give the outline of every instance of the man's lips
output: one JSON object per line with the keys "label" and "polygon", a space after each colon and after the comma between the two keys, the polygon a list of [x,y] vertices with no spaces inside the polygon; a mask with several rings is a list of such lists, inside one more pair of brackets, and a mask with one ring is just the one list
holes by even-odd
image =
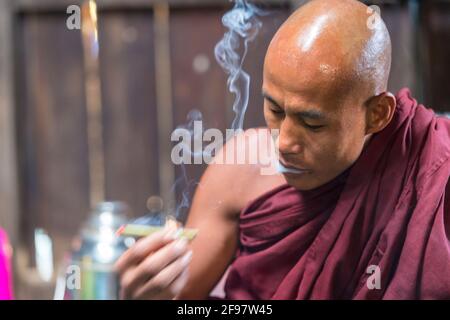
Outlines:
{"label": "man's lips", "polygon": [[281,173],[286,173],[301,174],[309,172],[309,170],[307,169],[301,168],[288,164],[287,164],[281,160],[278,160],[277,163],[277,171],[279,171]]}
{"label": "man's lips", "polygon": [[279,161],[284,167],[292,169],[296,169],[302,171],[309,171],[308,169],[300,167],[301,166],[297,166],[287,162],[282,159],[279,160]]}

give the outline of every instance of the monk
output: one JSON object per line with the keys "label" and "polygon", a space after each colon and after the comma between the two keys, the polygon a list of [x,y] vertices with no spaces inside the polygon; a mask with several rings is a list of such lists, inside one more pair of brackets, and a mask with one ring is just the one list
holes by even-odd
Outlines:
{"label": "monk", "polygon": [[[175,240],[170,230],[144,238],[124,254],[117,263],[122,285],[122,297],[126,299],[206,299],[227,270],[224,292],[226,299],[450,299],[450,123],[417,102],[406,87],[395,95],[387,91],[391,60],[391,46],[389,34],[381,18],[369,23],[367,6],[355,0],[313,0],[300,8],[282,25],[271,42],[265,58],[263,83],[264,111],[267,128],[258,129],[267,134],[279,129],[276,144],[282,174],[262,175],[260,164],[211,164],[206,171],[196,192],[186,226],[199,229],[198,237],[189,244],[182,240]],[[232,139],[245,139],[241,152],[248,152],[254,129]],[[221,154],[230,152],[230,142],[222,149]]]}

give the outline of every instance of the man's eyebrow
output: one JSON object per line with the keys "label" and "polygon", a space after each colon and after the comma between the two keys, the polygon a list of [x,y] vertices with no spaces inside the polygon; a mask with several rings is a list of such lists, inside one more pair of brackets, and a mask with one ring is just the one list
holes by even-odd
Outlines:
{"label": "man's eyebrow", "polygon": [[273,98],[264,91],[262,93],[263,98],[267,99],[269,101],[276,106],[281,108],[280,104]]}
{"label": "man's eyebrow", "polygon": [[[324,114],[322,112],[314,110],[303,110],[305,111],[301,111],[295,112],[295,114],[303,118],[307,118],[317,120],[324,119],[326,118]],[[265,92],[263,91],[262,93],[263,97],[279,108],[281,108],[280,104],[273,98]]]}
{"label": "man's eyebrow", "polygon": [[307,110],[303,111],[295,112],[295,114],[303,118],[307,118],[315,120],[321,120],[326,118],[324,114],[321,112],[313,110]]}

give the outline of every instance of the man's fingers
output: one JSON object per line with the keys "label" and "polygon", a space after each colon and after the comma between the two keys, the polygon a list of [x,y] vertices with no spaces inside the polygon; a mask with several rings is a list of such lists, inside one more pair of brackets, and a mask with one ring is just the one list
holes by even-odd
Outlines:
{"label": "man's fingers", "polygon": [[138,290],[134,296],[135,299],[144,299],[149,297],[163,299],[171,299],[179,293],[186,283],[188,270],[188,266],[192,258],[192,251],[189,251],[170,264]]}
{"label": "man's fingers", "polygon": [[129,267],[122,275],[120,282],[121,282],[120,287],[120,299],[130,299],[131,294],[127,287],[123,285],[125,281],[124,279],[130,279],[134,273],[137,267]]}
{"label": "man's fingers", "polygon": [[181,275],[170,285],[169,290],[173,295],[173,299],[177,299],[177,297],[181,292],[186,285],[189,277],[189,269],[185,269]]}
{"label": "man's fingers", "polygon": [[189,275],[189,269],[185,269],[179,276],[179,277],[174,280],[170,286],[154,299],[163,300],[167,300],[176,299],[179,294],[180,294],[182,290],[186,285],[188,281]]}
{"label": "man's fingers", "polygon": [[161,272],[164,272],[164,268],[185,253],[187,249],[187,241],[184,239],[180,239],[166,246],[152,254],[143,261],[131,272],[125,272],[121,281],[121,286],[133,295],[136,290],[144,285],[152,278],[156,276]]}
{"label": "man's fingers", "polygon": [[164,229],[164,230],[156,232],[146,237],[141,239],[132,247],[123,254],[118,260],[115,265],[116,270],[119,274],[123,274],[130,266],[137,264],[147,257],[151,253],[159,249],[170,242],[174,240],[174,233],[172,230]]}

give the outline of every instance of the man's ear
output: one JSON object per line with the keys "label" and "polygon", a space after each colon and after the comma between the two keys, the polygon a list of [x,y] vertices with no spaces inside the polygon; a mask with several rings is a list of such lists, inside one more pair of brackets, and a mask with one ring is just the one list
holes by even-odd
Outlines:
{"label": "man's ear", "polygon": [[393,117],[396,106],[396,98],[392,93],[388,92],[384,92],[369,100],[367,107],[368,109],[366,115],[366,134],[371,134],[376,133],[382,130],[389,124]]}

